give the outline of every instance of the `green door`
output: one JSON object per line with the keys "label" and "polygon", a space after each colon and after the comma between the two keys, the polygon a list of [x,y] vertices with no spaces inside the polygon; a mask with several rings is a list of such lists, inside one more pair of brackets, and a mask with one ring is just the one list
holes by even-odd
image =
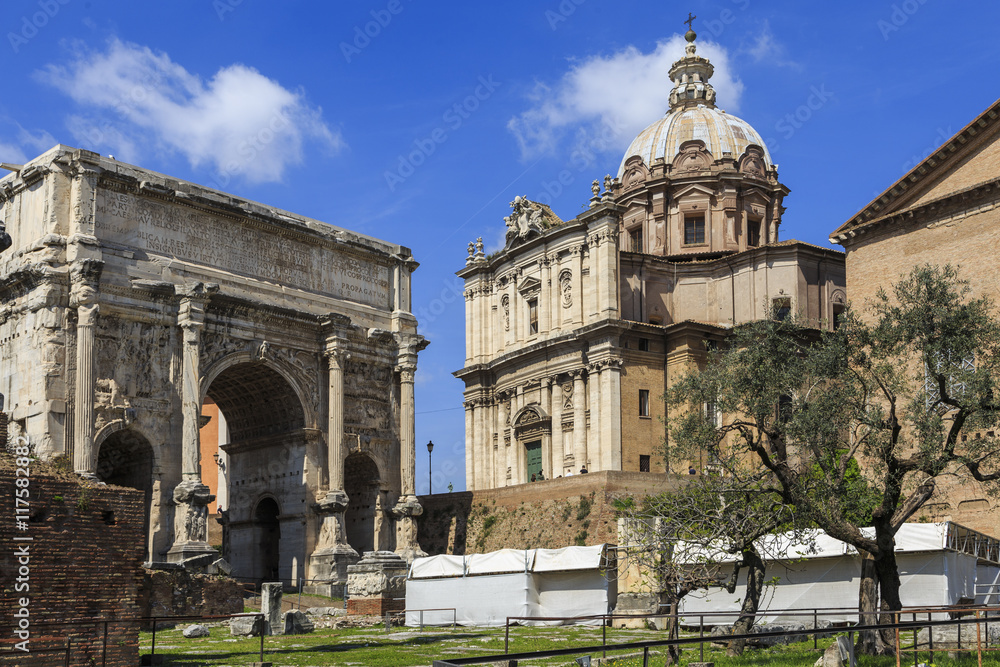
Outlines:
{"label": "green door", "polygon": [[536,479],[542,472],[542,460],[541,441],[530,442],[525,444],[527,467],[527,481],[532,481],[532,475],[536,475]]}

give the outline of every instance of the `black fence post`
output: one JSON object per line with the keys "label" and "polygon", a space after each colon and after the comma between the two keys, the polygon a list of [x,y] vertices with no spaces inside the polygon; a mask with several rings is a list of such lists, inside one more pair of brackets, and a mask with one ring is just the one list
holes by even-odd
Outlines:
{"label": "black fence post", "polygon": [[103,637],[102,660],[102,667],[106,667],[107,663],[107,652],[108,630],[108,621],[105,620],[103,623]]}
{"label": "black fence post", "polygon": [[814,650],[818,650],[818,609],[814,608],[813,612],[814,618],[814,634],[813,632],[814,640]]}
{"label": "black fence post", "polygon": [[260,645],[259,660],[262,664],[264,661],[264,634],[265,636],[264,628],[268,626],[266,626],[266,620],[264,614],[258,614],[261,622]]}

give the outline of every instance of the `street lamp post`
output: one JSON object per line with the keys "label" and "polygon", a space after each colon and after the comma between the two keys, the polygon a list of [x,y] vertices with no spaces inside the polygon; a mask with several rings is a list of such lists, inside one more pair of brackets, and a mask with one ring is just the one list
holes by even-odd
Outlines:
{"label": "street lamp post", "polygon": [[432,452],[434,445],[432,441],[429,441],[427,444],[428,457],[429,463],[429,495],[432,495]]}

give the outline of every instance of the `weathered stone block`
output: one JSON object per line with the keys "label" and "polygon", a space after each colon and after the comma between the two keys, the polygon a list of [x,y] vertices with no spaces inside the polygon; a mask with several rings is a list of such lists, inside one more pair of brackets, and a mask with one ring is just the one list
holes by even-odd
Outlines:
{"label": "weathered stone block", "polygon": [[206,626],[199,624],[193,624],[184,629],[182,633],[185,638],[197,638],[209,636],[210,632]]}
{"label": "weathered stone block", "polygon": [[284,634],[303,634],[313,632],[314,625],[307,615],[301,611],[297,610],[293,610],[284,613]]}
{"label": "weathered stone block", "polygon": [[283,585],[279,582],[262,583],[261,590],[261,612],[264,616],[266,623],[265,634],[278,635],[283,633],[284,627],[281,617],[281,608],[283,592]]}
{"label": "weathered stone block", "polygon": [[231,636],[259,636],[266,633],[266,620],[259,616],[238,616],[230,619],[230,632]]}

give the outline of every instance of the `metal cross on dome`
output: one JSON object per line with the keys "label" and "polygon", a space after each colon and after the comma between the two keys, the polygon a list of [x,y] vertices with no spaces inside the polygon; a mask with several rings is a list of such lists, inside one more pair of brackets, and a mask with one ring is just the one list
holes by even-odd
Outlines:
{"label": "metal cross on dome", "polygon": [[685,23],[689,26],[689,30],[693,30],[693,26],[692,25],[693,21],[698,17],[689,12],[689,16],[688,20],[683,23]]}

